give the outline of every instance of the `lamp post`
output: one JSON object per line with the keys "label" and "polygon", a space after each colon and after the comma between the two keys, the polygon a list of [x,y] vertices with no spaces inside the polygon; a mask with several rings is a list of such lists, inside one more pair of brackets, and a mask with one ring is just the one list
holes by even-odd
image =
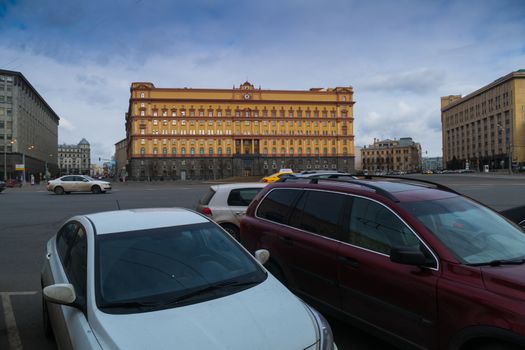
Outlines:
{"label": "lamp post", "polygon": [[[507,145],[508,149],[508,152],[509,174],[512,174],[512,142],[509,134],[509,144]],[[504,127],[500,124],[498,123],[497,125],[498,129],[503,130],[504,130]]]}
{"label": "lamp post", "polygon": [[[23,167],[23,182],[25,185],[26,181],[26,170],[25,155],[25,151],[22,151]],[[27,150],[31,150],[35,148],[35,147],[36,146],[32,145],[28,147]]]}

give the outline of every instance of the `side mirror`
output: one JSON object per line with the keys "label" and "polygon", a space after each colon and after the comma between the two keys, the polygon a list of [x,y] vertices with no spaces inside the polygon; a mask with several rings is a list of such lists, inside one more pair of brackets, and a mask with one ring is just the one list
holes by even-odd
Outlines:
{"label": "side mirror", "polygon": [[420,266],[424,265],[426,261],[426,257],[420,250],[416,249],[407,248],[401,247],[392,247],[390,254],[390,261],[401,264],[408,265]]}
{"label": "side mirror", "polygon": [[46,300],[53,303],[65,305],[72,306],[77,298],[76,299],[76,294],[73,285],[69,284],[56,284],[45,287],[43,290],[43,294]]}
{"label": "side mirror", "polygon": [[255,257],[259,263],[263,265],[268,261],[270,256],[270,252],[268,250],[264,249],[260,249],[255,252]]}

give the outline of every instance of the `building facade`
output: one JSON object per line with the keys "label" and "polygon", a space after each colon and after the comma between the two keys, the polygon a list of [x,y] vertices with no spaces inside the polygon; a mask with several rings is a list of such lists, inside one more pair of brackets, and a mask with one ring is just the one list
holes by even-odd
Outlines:
{"label": "building facade", "polygon": [[392,140],[388,139],[384,140],[374,139],[374,144],[361,148],[361,153],[363,170],[367,170],[369,173],[386,172],[386,173],[398,171],[411,172],[421,172],[421,148],[420,144],[415,142],[409,136],[398,140]]}
{"label": "building facade", "polygon": [[30,83],[20,72],[0,70],[0,179],[22,178],[24,174],[27,182],[32,174],[37,181],[42,178],[48,173],[54,174],[58,171],[57,160],[58,129],[59,117]]}
{"label": "building facade", "polygon": [[422,171],[439,171],[443,169],[443,158],[441,157],[423,157],[422,160]]}
{"label": "building facade", "polygon": [[463,169],[467,168],[483,170],[486,165],[491,169],[508,169],[510,162],[521,164],[525,163],[525,70],[523,69],[504,76],[466,96],[456,95],[441,97],[441,110],[443,157],[444,166],[448,169]]}
{"label": "building facade", "polygon": [[126,117],[126,128],[128,175],[135,179],[167,178],[172,179],[213,179],[233,176],[266,175],[284,168],[291,168],[295,171],[310,169],[335,169],[346,171],[354,171],[353,96],[353,87],[316,88],[305,91],[262,90],[245,81],[239,88],[225,89],[157,88],[152,83],[131,83],[129,108]]}
{"label": "building facade", "polygon": [[123,139],[115,144],[115,154],[114,158],[115,162],[115,174],[120,180],[127,176],[126,168],[127,162],[127,140]]}
{"label": "building facade", "polygon": [[90,143],[84,138],[76,145],[61,144],[58,148],[59,169],[61,175],[72,174],[77,174],[90,175],[91,163]]}

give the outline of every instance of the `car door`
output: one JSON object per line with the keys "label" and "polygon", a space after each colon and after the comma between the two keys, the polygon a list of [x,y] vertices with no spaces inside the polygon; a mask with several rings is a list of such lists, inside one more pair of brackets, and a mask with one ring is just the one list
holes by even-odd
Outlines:
{"label": "car door", "polygon": [[322,190],[313,190],[309,189],[304,191],[291,212],[286,236],[281,241],[281,254],[285,256],[287,269],[292,277],[291,285],[292,289],[322,309],[339,310],[341,306],[341,298],[338,283],[338,255],[341,244],[342,225],[344,214],[348,209],[348,196],[344,194]]}
{"label": "car door", "polygon": [[[342,290],[342,308],[345,313],[418,346],[433,349],[437,347],[437,311],[436,288],[439,273],[437,259],[413,231],[398,215],[381,203],[366,198],[354,197],[350,216],[347,225],[343,245],[340,251],[340,262],[339,277]],[[389,256],[391,247],[403,247],[421,250],[432,262],[430,268],[423,268],[395,263],[390,260]]]}
{"label": "car door", "polygon": [[231,222],[239,227],[240,225],[239,218],[244,215],[249,204],[262,188],[251,188],[244,188],[232,189],[229,194],[227,200],[229,216],[231,218]]}
{"label": "car door", "polygon": [[75,181],[76,191],[88,192],[91,191],[91,182],[87,179],[81,176],[75,176]]}
{"label": "car door", "polygon": [[[63,281],[54,283],[69,283],[73,285],[78,300],[85,305],[87,293],[87,243],[86,230],[81,224],[74,222],[75,226],[68,225],[62,238],[57,238],[57,249],[60,260],[60,269],[55,268],[54,273]],[[50,317],[54,330],[57,335],[56,340],[60,349],[79,349],[88,348],[93,341],[93,336],[86,317],[87,311],[87,306],[81,309],[75,307],[48,303],[49,307]]]}
{"label": "car door", "polygon": [[60,186],[62,186],[65,192],[72,192],[76,190],[76,187],[75,176],[68,176],[61,178],[61,181]]}

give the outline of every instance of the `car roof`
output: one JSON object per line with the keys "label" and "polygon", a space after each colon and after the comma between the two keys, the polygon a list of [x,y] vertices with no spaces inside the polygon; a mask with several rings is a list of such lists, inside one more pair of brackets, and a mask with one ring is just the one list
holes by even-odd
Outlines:
{"label": "car roof", "polygon": [[440,199],[458,196],[457,192],[444,186],[415,179],[394,178],[388,179],[353,179],[349,180],[329,179],[315,179],[305,182],[309,178],[299,178],[299,181],[279,182],[270,185],[273,187],[287,187],[287,185],[295,188],[299,187],[313,189],[337,191],[348,193],[361,194],[373,193],[396,202],[411,202],[415,201]]}
{"label": "car roof", "polygon": [[243,183],[232,183],[224,184],[212,185],[211,187],[214,191],[223,190],[227,190],[243,188],[251,188],[255,187],[260,188],[264,187],[269,184],[266,183],[258,182],[247,182]]}
{"label": "car roof", "polygon": [[158,228],[204,223],[209,222],[207,218],[193,211],[182,208],[146,208],[142,209],[135,209],[103,212],[83,215],[91,221],[96,229],[96,234],[98,235],[110,233],[125,232]]}

